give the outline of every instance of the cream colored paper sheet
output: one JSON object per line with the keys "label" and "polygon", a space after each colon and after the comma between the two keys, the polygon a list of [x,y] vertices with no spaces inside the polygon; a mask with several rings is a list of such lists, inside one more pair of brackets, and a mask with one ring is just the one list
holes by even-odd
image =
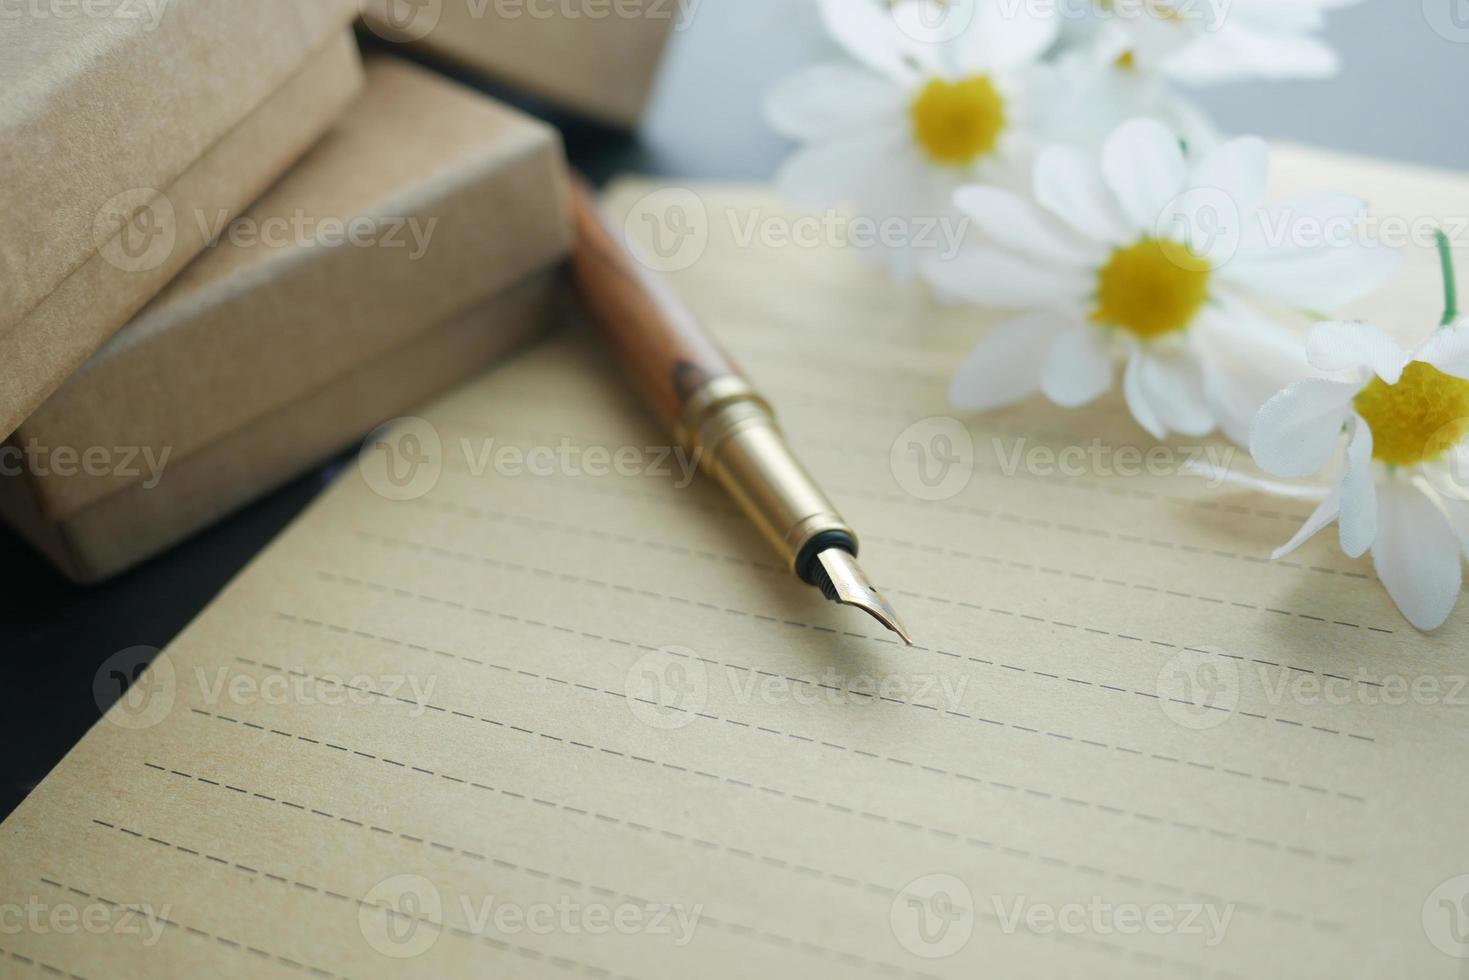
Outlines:
{"label": "cream colored paper sheet", "polygon": [[[586,337],[575,329],[433,405],[374,449],[206,611],[0,830],[0,974],[89,978],[250,977],[1451,977],[1461,974],[1469,870],[1465,610],[1437,635],[1416,634],[1395,612],[1365,563],[1344,559],[1327,534],[1284,563],[1263,558],[1299,524],[1303,504],[1211,489],[1196,478],[1102,473],[1147,440],[1109,400],[1099,420],[1037,404],[970,421],[965,435],[913,423],[943,414],[946,376],[979,330],[972,313],[945,311],[873,274],[850,250],[758,244],[786,215],[763,192],[701,187],[708,251],[672,280],[779,405],[793,441],[865,537],[864,564],[893,593],[921,646],[910,651],[786,579],[715,489],[648,449],[665,443]],[[1469,213],[1463,183],[1294,152],[1280,183],[1369,187],[1384,214]],[[1431,254],[1415,249],[1397,290],[1374,305],[1400,323],[1431,323],[1437,301]],[[1085,446],[1096,433],[1112,453],[1094,473],[1048,476],[1037,462],[1005,475],[1015,448]],[[945,483],[915,467],[911,444],[960,460]],[[632,184],[613,196],[619,214],[650,188]]]}

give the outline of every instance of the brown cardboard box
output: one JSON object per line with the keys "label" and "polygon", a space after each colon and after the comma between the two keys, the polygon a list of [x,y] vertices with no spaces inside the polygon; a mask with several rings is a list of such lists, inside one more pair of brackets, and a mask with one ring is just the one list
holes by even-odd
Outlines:
{"label": "brown cardboard box", "polygon": [[666,42],[681,15],[681,0],[363,0],[363,20],[372,33],[391,41],[405,43],[497,78],[560,105],[617,125],[632,126],[638,121],[648,100]]}
{"label": "brown cardboard box", "polygon": [[[564,298],[558,274],[548,271],[531,277],[446,324],[249,423],[215,443],[180,459],[168,456],[155,483],[157,454],[132,461],[142,478],[58,521],[40,515],[34,486],[25,478],[0,478],[0,514],[69,577],[80,583],[100,582],[164,550],[300,474],[388,419],[408,413],[431,397],[471,377],[551,324]],[[20,458],[13,442],[0,451],[7,470]]]}
{"label": "brown cardboard box", "polygon": [[[211,228],[215,243],[79,370],[11,436],[6,448],[7,514],[76,577],[91,581],[114,573],[285,479],[375,424],[485,363],[541,321],[548,287],[538,282],[570,249],[564,165],[556,131],[463,87],[394,58],[369,59],[366,91],[317,147],[224,232]],[[215,214],[190,215],[183,222],[212,224]],[[151,479],[148,461],[163,462],[161,479]]]}
{"label": "brown cardboard box", "polygon": [[355,44],[345,30],[357,5],[351,0],[171,0],[166,4],[26,5],[0,32],[0,237],[0,431],[7,435],[86,358],[182,268],[204,244],[175,215],[196,208],[237,213],[307,149],[361,88]]}

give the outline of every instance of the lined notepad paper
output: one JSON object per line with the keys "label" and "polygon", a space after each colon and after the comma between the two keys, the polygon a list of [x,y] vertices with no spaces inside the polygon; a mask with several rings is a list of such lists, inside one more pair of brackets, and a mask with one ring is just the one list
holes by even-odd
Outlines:
{"label": "lined notepad paper", "polygon": [[[788,217],[763,191],[698,188],[709,218],[707,252],[671,280],[775,401],[794,445],[864,537],[863,562],[903,612],[919,646],[905,650],[865,619],[792,584],[716,488],[685,475],[592,340],[575,328],[446,398],[387,435],[210,607],[0,830],[0,973],[76,977],[1045,977],[1457,976],[1455,877],[1469,870],[1466,692],[1455,684],[1469,669],[1464,607],[1439,634],[1418,634],[1397,615],[1366,563],[1342,558],[1329,532],[1285,562],[1265,558],[1299,526],[1308,505],[1207,487],[1195,476],[1058,472],[1012,462],[1016,447],[1149,447],[1115,398],[1084,415],[1038,403],[949,426],[943,389],[981,321],[884,281],[849,250],[740,242],[749,223]],[[1469,207],[1464,185],[1294,151],[1280,184],[1367,187],[1382,212],[1419,216]],[[1394,292],[1362,308],[1402,327],[1433,323],[1438,298],[1432,254],[1416,248]],[[652,187],[623,184],[608,207],[621,214]]]}

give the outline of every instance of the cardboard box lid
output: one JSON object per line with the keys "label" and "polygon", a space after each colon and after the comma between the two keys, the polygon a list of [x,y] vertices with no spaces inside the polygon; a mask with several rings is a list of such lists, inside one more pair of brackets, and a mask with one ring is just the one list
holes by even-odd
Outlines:
{"label": "cardboard box lid", "polygon": [[[177,460],[424,332],[511,284],[560,260],[571,247],[561,143],[555,130],[464,87],[395,58],[368,59],[366,92],[322,141],[36,411],[12,438],[17,444],[73,448],[167,447]],[[137,479],[137,473],[103,471],[34,475],[43,512],[56,521]],[[211,222],[216,216],[195,214],[180,220]],[[355,245],[346,235],[354,227],[363,230]]]}
{"label": "cardboard box lid", "polygon": [[[0,29],[0,214],[0,283],[0,340],[7,336],[156,197],[164,193],[340,33],[356,10],[355,0],[100,0],[94,3],[26,5]],[[13,406],[4,405],[0,415],[11,416]]]}
{"label": "cardboard box lid", "polygon": [[407,413],[439,393],[462,382],[519,347],[554,322],[563,298],[558,274],[546,270],[482,302],[453,320],[269,413],[186,458],[165,461],[144,480],[121,489],[56,523],[39,515],[30,483],[0,478],[0,515],[74,581],[91,584],[109,578],[163,551],[296,476],[393,417]]}
{"label": "cardboard box lid", "polygon": [[617,125],[635,126],[651,94],[665,44],[683,15],[684,4],[670,0],[616,0],[572,10],[556,4],[525,0],[498,3],[480,0],[363,0],[363,20],[373,33],[391,42],[406,43],[478,70],[562,106]]}
{"label": "cardboard box lid", "polygon": [[236,215],[304,154],[361,91],[364,73],[352,34],[343,28],[276,92],[216,143],[163,193],[152,197],[126,232],[87,259],[0,339],[0,435],[10,435],[33,410],[206,246],[195,222],[178,222],[177,216],[199,210]]}

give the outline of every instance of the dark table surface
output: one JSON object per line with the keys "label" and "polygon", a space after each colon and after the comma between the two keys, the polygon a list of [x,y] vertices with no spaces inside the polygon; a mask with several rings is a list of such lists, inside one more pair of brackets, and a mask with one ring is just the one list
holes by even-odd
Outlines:
{"label": "dark table surface", "polygon": [[[0,547],[11,570],[0,596],[0,622],[9,672],[0,688],[0,728],[7,748],[0,784],[0,816],[8,814],[100,716],[92,686],[99,668],[110,656],[137,646],[163,647],[327,485],[344,454],[147,564],[98,588],[74,588],[7,531],[0,530]],[[699,0],[681,5],[695,14],[677,32],[663,66],[659,88],[639,136],[579,122],[458,74],[461,80],[525,107],[562,128],[571,161],[598,181],[622,170],[672,177],[766,180],[787,148],[761,123],[761,95],[772,78],[827,51],[815,18],[815,4],[800,0]],[[1342,53],[1346,71],[1334,82],[1235,85],[1202,93],[1200,100],[1226,132],[1255,132],[1429,164],[1469,167],[1469,130],[1445,121],[1463,118],[1459,102],[1469,86],[1469,30],[1457,42],[1432,35],[1413,1],[1369,0],[1332,16],[1329,37]]]}

